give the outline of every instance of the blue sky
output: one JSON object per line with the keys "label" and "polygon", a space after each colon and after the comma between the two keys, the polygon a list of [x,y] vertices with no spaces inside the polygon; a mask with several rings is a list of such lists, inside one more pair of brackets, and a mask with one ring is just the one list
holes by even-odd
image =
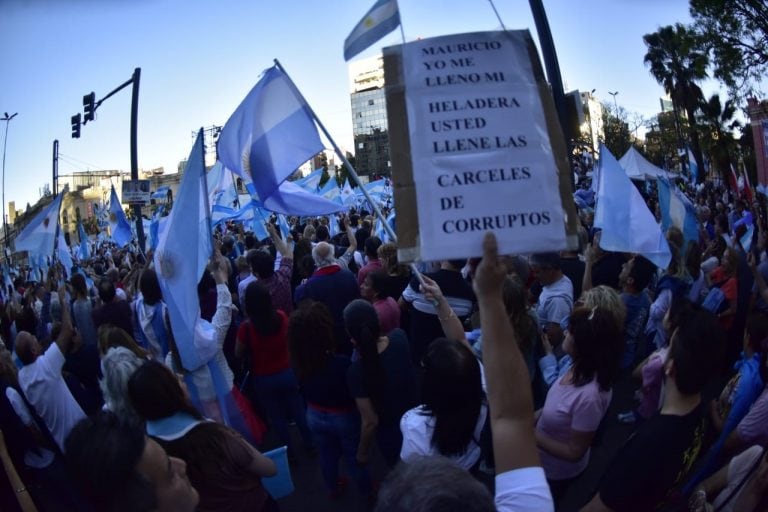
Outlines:
{"label": "blue sky", "polygon": [[[351,149],[352,133],[347,68],[342,56],[343,40],[374,0],[219,0],[215,2],[168,0],[0,0],[0,112],[20,113],[10,124],[6,164],[6,201],[15,200],[18,208],[38,200],[40,187],[50,182],[52,141],[57,138],[66,161],[60,162],[60,174],[81,170],[114,169],[129,170],[130,88],[107,100],[98,111],[96,121],[83,127],[81,139],[70,138],[70,116],[82,110],[82,95],[95,90],[98,99],[129,78],[135,67],[142,67],[139,114],[139,168],[148,169],[162,166],[170,173],[189,153],[195,128],[224,123],[274,57],[279,59],[339,144]],[[607,91],[619,91],[617,102],[629,110],[651,115],[658,111],[658,99],[663,93],[642,62],[645,49],[641,36],[669,23],[689,21],[687,0],[545,0],[566,87],[595,91],[598,98],[612,100]],[[499,24],[487,0],[399,0],[406,39],[454,33],[499,29]],[[527,0],[494,0],[502,20],[508,29],[535,29]],[[398,30],[358,57],[372,56],[382,47],[401,42]]]}

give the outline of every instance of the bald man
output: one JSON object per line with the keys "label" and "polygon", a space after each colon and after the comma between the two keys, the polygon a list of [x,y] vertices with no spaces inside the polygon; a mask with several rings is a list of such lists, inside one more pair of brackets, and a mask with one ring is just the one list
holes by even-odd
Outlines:
{"label": "bald man", "polygon": [[329,309],[334,320],[334,330],[337,352],[342,353],[351,353],[352,349],[350,341],[343,322],[343,311],[347,304],[353,300],[359,298],[359,290],[356,279],[353,273],[339,265],[335,257],[333,245],[321,241],[312,249],[312,255],[317,269],[310,278],[296,289],[294,296],[294,301],[297,305],[304,300],[309,299],[324,303]]}
{"label": "bald man", "polygon": [[60,291],[60,302],[62,306],[62,324],[58,337],[44,353],[42,346],[36,337],[23,330],[17,335],[15,349],[18,357],[24,365],[18,372],[19,384],[27,399],[44,421],[59,447],[63,452],[65,439],[74,426],[86,416],[68,389],[61,372],[73,339],[73,328],[68,304]]}

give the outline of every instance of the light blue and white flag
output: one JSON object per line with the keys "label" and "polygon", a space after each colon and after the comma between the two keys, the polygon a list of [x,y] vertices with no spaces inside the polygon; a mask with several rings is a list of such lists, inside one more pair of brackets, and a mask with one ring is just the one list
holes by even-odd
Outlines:
{"label": "light blue and white flag", "polygon": [[290,235],[290,227],[286,215],[278,214],[277,217],[277,222],[280,232],[282,240],[287,240]]}
{"label": "light blue and white flag", "polygon": [[396,0],[378,0],[368,12],[363,17],[354,28],[344,42],[344,57],[347,62],[355,56],[392,31],[400,24],[400,19],[398,7]]}
{"label": "light blue and white flag", "polygon": [[341,203],[345,206],[351,206],[355,205],[357,201],[355,193],[352,188],[349,182],[348,178],[340,192],[341,199]]}
{"label": "light blue and white flag", "polygon": [[17,252],[26,251],[31,255],[44,255],[49,256],[53,254],[57,230],[59,223],[59,213],[62,199],[67,189],[59,193],[52,202],[33,218],[24,228],[15,239],[14,247]]}
{"label": "light blue and white flag", "polygon": [[252,224],[252,229],[257,240],[261,241],[270,237],[265,225],[268,221],[269,213],[254,204],[252,208],[254,212],[254,216]]}
{"label": "light blue and white flag", "polygon": [[151,194],[150,198],[159,201],[167,201],[170,190],[171,190],[169,186],[160,186],[155,192]]}
{"label": "light blue and white flag", "polygon": [[317,192],[319,189],[319,183],[322,177],[324,170],[323,168],[319,168],[302,178],[295,181],[295,183],[303,188],[308,191],[313,192]]}
{"label": "light blue and white flag", "polygon": [[615,158],[602,143],[600,149],[600,177],[597,194],[594,226],[602,229],[600,247],[607,251],[637,253],[645,257],[662,269],[666,269],[671,261],[671,251],[660,227],[637,189],[632,183]]}
{"label": "light blue and white flag", "polygon": [[689,146],[686,149],[690,172],[690,178],[692,183],[697,182],[699,172],[698,165],[694,156]]}
{"label": "light blue and white flag", "polygon": [[337,181],[335,176],[331,176],[327,182],[323,185],[319,192],[320,196],[331,201],[335,201],[340,195],[340,189]]}
{"label": "light blue and white flag", "polygon": [[[384,225],[381,220],[377,218],[376,223],[375,235],[384,243],[391,241],[391,239]],[[387,222],[394,232],[395,230],[395,210],[393,209],[386,218],[386,222]]]}
{"label": "light blue and white flag", "polygon": [[234,174],[219,161],[217,161],[208,173],[207,177],[209,204],[213,211],[216,206],[233,209],[239,208],[239,202],[234,179]]}
{"label": "light blue and white flag", "polygon": [[214,327],[200,317],[200,309],[197,293],[197,286],[213,250],[209,217],[206,205],[207,189],[205,183],[205,172],[202,129],[198,135],[188,159],[174,205],[168,217],[167,232],[160,239],[154,255],[154,264],[157,271],[164,300],[167,306],[171,324],[182,364],[189,371],[195,370],[208,362],[216,353],[217,349],[205,343]]}
{"label": "light blue and white flag", "polygon": [[112,185],[109,206],[109,224],[111,237],[121,248],[129,243],[133,237],[131,227],[126,217],[121,204],[116,193],[114,186]]}
{"label": "light blue and white flag", "polygon": [[149,233],[149,246],[154,251],[157,247],[159,243],[161,222],[164,218],[165,205],[161,205],[155,211],[149,223],[149,228],[147,232]]}
{"label": "light blue and white flag", "polygon": [[59,229],[57,244],[57,249],[56,253],[58,258],[65,270],[65,277],[68,278],[71,276],[72,268],[74,264],[70,249],[66,242],[63,231]]}
{"label": "light blue and white flag", "polygon": [[235,111],[224,126],[218,142],[218,156],[224,166],[242,177],[249,177],[253,182],[256,193],[263,200],[271,195],[285,179],[295,172],[298,167],[323,149],[315,124],[304,101],[291,81],[276,65],[265,71],[258,82]]}
{"label": "light blue and white flag", "polygon": [[88,243],[88,238],[83,227],[82,222],[78,222],[78,236],[80,241],[79,246],[79,250],[78,257],[81,261],[86,260],[90,258],[90,251]]}
{"label": "light blue and white flag", "polygon": [[659,205],[662,217],[661,220],[661,228],[664,233],[673,225],[682,231],[686,242],[691,241],[698,241],[699,235],[699,227],[696,213],[694,205],[682,193],[677,187],[670,183],[668,179],[662,177],[657,179]]}

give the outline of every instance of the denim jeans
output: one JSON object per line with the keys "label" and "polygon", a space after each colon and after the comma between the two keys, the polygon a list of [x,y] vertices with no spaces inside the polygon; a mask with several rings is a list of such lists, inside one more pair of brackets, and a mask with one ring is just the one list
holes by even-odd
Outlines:
{"label": "denim jeans", "polygon": [[289,419],[294,420],[307,447],[313,446],[312,437],[307,425],[304,402],[299,393],[298,384],[293,370],[289,368],[281,372],[267,376],[259,376],[255,378],[255,388],[259,399],[265,410],[268,417],[276,431],[279,441],[283,444],[291,448],[288,424]]}
{"label": "denim jeans", "polygon": [[307,410],[307,421],[319,452],[321,469],[324,480],[329,491],[336,490],[339,474],[339,459],[343,454],[346,465],[357,485],[359,493],[368,496],[372,490],[370,476],[366,468],[357,464],[356,457],[360,436],[360,420],[357,411],[341,412],[334,412],[320,411],[309,406]]}

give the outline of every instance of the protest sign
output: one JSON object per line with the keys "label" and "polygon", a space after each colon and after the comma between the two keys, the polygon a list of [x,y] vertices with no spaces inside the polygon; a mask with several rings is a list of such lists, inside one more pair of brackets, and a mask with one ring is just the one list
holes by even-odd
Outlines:
{"label": "protest sign", "polygon": [[570,171],[562,131],[557,122],[552,98],[545,81],[529,31],[472,33],[437,37],[384,49],[384,63],[395,201],[399,218],[418,218],[418,223],[398,223],[399,256],[405,261],[434,260],[479,256],[483,234],[493,230],[503,253],[525,253],[562,250],[567,247],[566,218],[570,220],[569,233],[575,234],[576,218],[572,203],[560,198],[571,198]]}
{"label": "protest sign", "polygon": [[150,180],[124,180],[122,183],[122,203],[145,205],[150,203]]}

